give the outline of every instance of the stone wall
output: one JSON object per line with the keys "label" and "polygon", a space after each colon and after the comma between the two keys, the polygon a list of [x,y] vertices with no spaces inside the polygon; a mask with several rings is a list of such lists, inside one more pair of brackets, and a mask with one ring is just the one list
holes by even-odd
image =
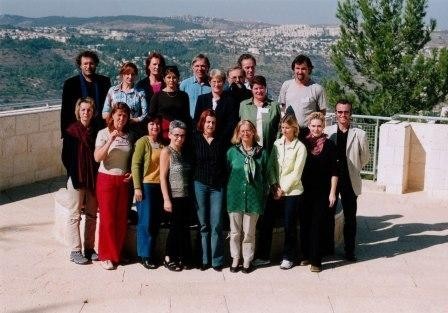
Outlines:
{"label": "stone wall", "polygon": [[392,121],[381,126],[380,130],[378,168],[378,184],[383,185],[387,192],[400,193],[418,191],[424,191],[435,196],[448,197],[448,125],[442,124],[413,123]]}
{"label": "stone wall", "polygon": [[58,176],[65,174],[60,157],[61,152],[60,125],[60,106],[53,106],[51,107],[25,109],[3,112],[0,113],[0,190],[22,185]]}

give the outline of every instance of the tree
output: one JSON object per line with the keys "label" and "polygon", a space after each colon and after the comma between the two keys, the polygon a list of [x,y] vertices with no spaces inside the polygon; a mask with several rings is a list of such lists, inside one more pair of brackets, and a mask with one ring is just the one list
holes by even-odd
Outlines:
{"label": "tree", "polygon": [[427,25],[424,21],[427,5],[427,0],[339,0],[336,15],[340,22],[340,38],[332,48],[331,57],[338,79],[327,81],[326,86],[330,101],[335,101],[337,97],[344,96],[355,100],[355,110],[360,113],[389,116],[399,113],[415,113],[421,110],[430,110],[437,104],[444,100],[448,92],[448,53],[447,49],[427,51],[424,48],[436,26],[436,21],[431,19]]}

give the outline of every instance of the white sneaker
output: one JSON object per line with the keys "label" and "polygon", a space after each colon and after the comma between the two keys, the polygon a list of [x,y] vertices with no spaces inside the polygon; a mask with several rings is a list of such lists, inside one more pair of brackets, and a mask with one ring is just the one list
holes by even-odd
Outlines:
{"label": "white sneaker", "polygon": [[103,268],[107,270],[111,270],[115,269],[115,267],[111,260],[104,260],[106,261],[101,261],[100,263]]}
{"label": "white sneaker", "polygon": [[291,269],[293,266],[293,262],[287,260],[283,260],[280,265],[280,268],[284,270]]}

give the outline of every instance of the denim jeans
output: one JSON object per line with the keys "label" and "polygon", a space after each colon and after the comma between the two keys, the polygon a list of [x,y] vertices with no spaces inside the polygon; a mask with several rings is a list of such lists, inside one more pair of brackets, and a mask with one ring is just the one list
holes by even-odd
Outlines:
{"label": "denim jeans", "polygon": [[160,221],[160,215],[162,208],[162,196],[160,186],[161,184],[143,183],[143,197],[142,201],[136,203],[138,215],[137,234],[137,253],[139,257],[146,257],[153,260],[153,252],[158,233]]}
{"label": "denim jeans", "polygon": [[197,211],[200,227],[202,254],[202,264],[212,264],[213,267],[222,266],[224,261],[223,248],[222,218],[223,188],[216,188],[208,186],[200,182],[195,180],[194,186],[197,204]]}

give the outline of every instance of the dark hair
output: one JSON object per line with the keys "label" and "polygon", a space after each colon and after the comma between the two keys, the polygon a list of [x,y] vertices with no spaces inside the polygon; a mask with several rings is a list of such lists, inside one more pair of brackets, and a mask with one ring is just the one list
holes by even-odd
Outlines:
{"label": "dark hair", "polygon": [[237,62],[240,67],[242,67],[242,61],[247,59],[251,59],[254,63],[255,67],[256,65],[256,60],[254,56],[248,53],[243,53],[245,54],[240,55],[240,57],[239,57]]}
{"label": "dark hair", "polygon": [[119,73],[119,75],[128,74],[130,71],[132,69],[135,75],[138,75],[138,69],[136,65],[134,63],[130,62],[125,62],[121,67]]}
{"label": "dark hair", "polygon": [[128,132],[130,116],[130,109],[128,105],[126,103],[122,102],[117,102],[113,107],[111,113],[110,112],[109,118],[107,122],[107,126],[110,131],[112,131],[116,128],[114,128],[113,115],[114,115],[116,111],[120,110],[127,114],[128,119],[125,126],[123,127],[123,131],[127,133]]}
{"label": "dark hair", "polygon": [[206,120],[207,117],[214,117],[216,120],[216,115],[214,111],[211,109],[205,109],[201,114],[196,126],[198,131],[201,132],[202,132],[204,131],[204,127]]}
{"label": "dark hair", "polygon": [[99,58],[97,54],[93,51],[89,50],[87,50],[79,53],[76,58],[76,63],[80,68],[81,64],[81,58],[83,57],[88,58],[92,58],[94,62],[95,66],[99,64]]}
{"label": "dark hair", "polygon": [[170,66],[166,66],[163,72],[163,77],[167,77],[165,76],[171,73],[175,74],[178,78],[180,78],[180,74],[177,66],[169,65]]}
{"label": "dark hair", "polygon": [[145,61],[145,71],[148,76],[150,75],[150,70],[149,72],[148,68],[152,59],[155,58],[159,60],[160,61],[160,65],[162,69],[161,72],[163,73],[166,65],[164,57],[159,53],[155,52],[151,52],[148,56]]}
{"label": "dark hair", "polygon": [[255,75],[251,83],[251,88],[252,88],[254,84],[263,85],[261,86],[267,87],[266,77],[265,79],[265,77],[260,75]]}
{"label": "dark hair", "polygon": [[191,63],[191,65],[194,65],[195,62],[201,59],[204,60],[208,68],[210,68],[210,62],[208,58],[205,54],[199,53],[201,54],[196,55],[193,59]]}
{"label": "dark hair", "polygon": [[293,71],[296,64],[301,64],[306,63],[306,64],[309,69],[310,75],[312,72],[313,66],[311,61],[310,58],[302,54],[300,54],[293,60],[291,66],[291,68]]}

